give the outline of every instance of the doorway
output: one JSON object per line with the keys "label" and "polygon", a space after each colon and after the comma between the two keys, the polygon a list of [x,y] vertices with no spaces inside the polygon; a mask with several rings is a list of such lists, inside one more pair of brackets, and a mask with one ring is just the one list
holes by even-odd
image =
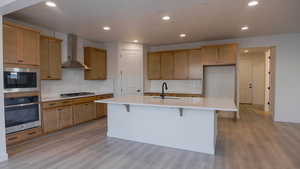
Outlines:
{"label": "doorway", "polygon": [[143,49],[142,45],[136,44],[126,43],[122,43],[120,47],[120,58],[119,62],[120,66],[120,95],[123,96],[141,96],[143,93]]}
{"label": "doorway", "polygon": [[271,76],[272,70],[272,55],[274,55],[274,48],[270,47],[260,47],[258,48],[245,48],[240,50],[239,67],[239,100],[240,104],[251,106],[254,112],[261,114],[268,115],[272,115],[272,85],[273,80]]}

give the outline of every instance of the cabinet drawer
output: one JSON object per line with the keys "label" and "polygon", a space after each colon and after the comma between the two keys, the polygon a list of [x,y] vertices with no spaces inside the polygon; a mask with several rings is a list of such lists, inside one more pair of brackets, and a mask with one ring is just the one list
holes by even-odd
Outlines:
{"label": "cabinet drawer", "polygon": [[67,106],[72,104],[74,102],[71,100],[63,100],[61,101],[46,102],[45,101],[42,105],[42,107],[45,109],[58,107],[63,106]]}
{"label": "cabinet drawer", "polygon": [[96,96],[98,100],[99,99],[104,99],[113,98],[113,94],[107,94],[103,95],[98,95]]}
{"label": "cabinet drawer", "polygon": [[40,128],[32,128],[34,129],[27,130],[23,133],[24,135],[24,139],[27,139],[25,140],[30,139],[36,137],[42,134],[42,129]]}
{"label": "cabinet drawer", "polygon": [[41,135],[42,133],[42,132],[41,128],[33,128],[31,129],[30,129],[19,132],[11,134],[8,134],[6,137],[7,145],[12,145],[17,143],[20,142],[34,138]]}
{"label": "cabinet drawer", "polygon": [[94,102],[92,101],[96,100],[96,96],[91,96],[93,97],[87,97],[75,99],[73,100],[73,104],[79,104],[89,102]]}

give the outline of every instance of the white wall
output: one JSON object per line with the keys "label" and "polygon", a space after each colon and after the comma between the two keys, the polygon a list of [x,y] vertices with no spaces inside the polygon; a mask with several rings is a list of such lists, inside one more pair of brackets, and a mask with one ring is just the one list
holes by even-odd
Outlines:
{"label": "white wall", "polygon": [[235,43],[239,43],[240,47],[242,48],[265,47],[276,46],[276,52],[275,73],[275,111],[274,113],[275,121],[288,122],[296,122],[300,123],[300,113],[298,113],[298,98],[300,94],[300,78],[298,78],[300,73],[299,62],[300,64],[300,33],[293,34],[286,34],[269,36],[265,36],[246,38],[212,41],[192,43],[174,45],[164,46],[150,47],[149,50],[154,51],[169,49],[195,48],[205,44],[214,44]]}
{"label": "white wall", "polygon": [[0,89],[1,90],[0,95],[0,162],[7,160],[6,145],[5,127],[4,112],[4,99],[3,82],[3,39],[2,20],[2,16],[0,15],[0,52]]}

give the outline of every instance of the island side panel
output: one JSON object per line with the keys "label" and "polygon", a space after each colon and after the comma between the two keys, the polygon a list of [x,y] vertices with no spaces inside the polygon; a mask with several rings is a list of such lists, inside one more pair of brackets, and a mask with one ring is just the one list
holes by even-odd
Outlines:
{"label": "island side panel", "polygon": [[216,128],[216,115],[215,111],[208,110],[184,109],[182,118],[179,114],[179,109],[177,108],[156,107],[150,106],[140,106],[130,105],[130,112],[127,112],[125,105],[113,104],[108,104],[108,129],[107,136],[112,137],[157,145],[187,150],[211,154],[215,154]]}

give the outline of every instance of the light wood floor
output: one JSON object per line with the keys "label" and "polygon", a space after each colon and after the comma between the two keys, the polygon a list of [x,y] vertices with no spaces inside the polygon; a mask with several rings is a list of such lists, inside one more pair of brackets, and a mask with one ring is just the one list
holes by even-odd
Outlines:
{"label": "light wood floor", "polygon": [[256,113],[249,107],[241,106],[241,119],[237,122],[227,119],[219,119],[219,133],[217,143],[216,156],[209,155],[198,153],[133,142],[110,138],[105,137],[106,129],[106,118],[96,121],[47,136],[42,137],[8,149],[10,153],[10,158],[7,162],[0,164],[0,169],[300,169],[300,125],[290,124],[272,123],[269,116],[263,116]]}

